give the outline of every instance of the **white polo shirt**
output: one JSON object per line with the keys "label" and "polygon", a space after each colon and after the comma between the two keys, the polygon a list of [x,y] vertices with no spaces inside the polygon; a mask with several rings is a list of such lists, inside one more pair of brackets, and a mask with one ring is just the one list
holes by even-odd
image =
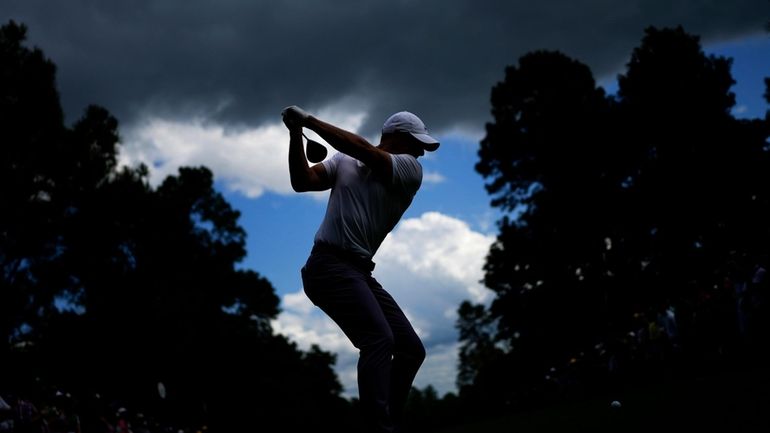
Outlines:
{"label": "white polo shirt", "polygon": [[393,174],[389,182],[378,178],[367,166],[355,159],[342,153],[338,153],[323,164],[332,186],[325,216],[315,236],[315,242],[325,242],[344,249],[367,259],[371,259],[387,235],[395,226],[411,203],[422,182],[422,167],[414,156],[406,154],[391,155]]}

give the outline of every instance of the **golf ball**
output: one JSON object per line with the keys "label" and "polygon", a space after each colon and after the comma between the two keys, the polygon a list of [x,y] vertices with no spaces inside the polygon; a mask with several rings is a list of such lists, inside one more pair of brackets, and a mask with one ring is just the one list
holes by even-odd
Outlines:
{"label": "golf ball", "polygon": [[615,400],[611,402],[610,406],[615,409],[616,409],[621,407],[621,403],[619,401]]}

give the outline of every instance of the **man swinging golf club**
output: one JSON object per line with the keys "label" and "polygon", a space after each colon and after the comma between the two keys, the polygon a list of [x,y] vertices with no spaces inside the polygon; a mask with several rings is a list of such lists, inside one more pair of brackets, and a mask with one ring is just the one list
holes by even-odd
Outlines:
{"label": "man swinging golf club", "polygon": [[[358,368],[359,397],[365,420],[372,432],[397,432],[402,420],[404,405],[416,374],[425,357],[425,348],[397,303],[371,275],[375,265],[372,258],[385,237],[395,226],[412,201],[422,182],[422,167],[416,158],[439,148],[439,142],[429,135],[424,123],[414,114],[404,111],[394,114],[384,122],[380,144],[375,147],[361,137],[318,119],[294,105],[283,110],[283,120],[290,133],[289,167],[292,187],[297,192],[331,190],[325,216],[315,236],[313,249],[302,271],[304,290],[310,300],[336,322],[360,353]],[[309,166],[303,147],[302,127],[312,130],[340,153],[320,164]]]}

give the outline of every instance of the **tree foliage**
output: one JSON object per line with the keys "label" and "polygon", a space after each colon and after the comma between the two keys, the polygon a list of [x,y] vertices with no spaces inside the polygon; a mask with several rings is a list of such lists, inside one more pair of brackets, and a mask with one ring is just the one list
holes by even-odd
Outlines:
{"label": "tree foliage", "polygon": [[[91,105],[71,128],[64,125],[55,79],[56,66],[39,50],[25,47],[26,27],[12,21],[0,29],[0,229],[0,330],[4,371],[14,371],[17,390],[29,386],[32,377],[72,391],[83,398],[99,394],[192,428],[208,424],[220,431],[238,431],[248,424],[264,427],[278,425],[286,431],[302,430],[322,421],[344,430],[346,407],[333,367],[335,357],[316,348],[304,353],[284,337],[274,333],[269,322],[279,313],[278,299],[270,282],[254,271],[237,267],[245,256],[245,232],[238,222],[240,215],[214,187],[213,173],[205,167],[184,167],[156,188],[149,186],[147,167],[120,167],[117,162],[120,143],[117,120],[104,108]],[[305,407],[306,417],[294,417],[294,407]],[[158,382],[168,390],[165,400],[158,394]]]}
{"label": "tree foliage", "polygon": [[[770,134],[767,119],[737,119],[730,113],[735,104],[729,59],[704,54],[698,38],[681,29],[647,29],[639,47],[633,51],[625,73],[618,77],[618,95],[608,95],[596,84],[589,67],[558,52],[540,51],[527,54],[505,71],[505,78],[493,88],[491,98],[493,122],[487,124],[476,169],[486,180],[493,205],[519,217],[504,217],[499,224],[500,232],[487,257],[484,282],[496,295],[489,308],[461,306],[460,330],[495,324],[492,340],[503,352],[505,369],[518,373],[501,374],[499,354],[483,355],[489,346],[488,336],[462,335],[461,357],[482,359],[461,368],[459,382],[481,394],[499,392],[513,399],[542,385],[544,376],[632,329],[635,314],[659,310],[665,306],[676,308],[684,329],[699,296],[722,284],[723,270],[732,259],[758,260],[770,246],[770,155],[767,139]],[[480,379],[489,374],[500,379],[481,384]]]}

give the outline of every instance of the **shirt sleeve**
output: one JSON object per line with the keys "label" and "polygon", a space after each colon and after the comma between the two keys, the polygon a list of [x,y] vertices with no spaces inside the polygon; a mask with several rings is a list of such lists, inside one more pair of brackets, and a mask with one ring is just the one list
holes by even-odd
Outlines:
{"label": "shirt sleeve", "polygon": [[332,180],[336,178],[337,167],[340,161],[344,154],[340,152],[335,154],[332,158],[322,162],[322,166],[323,165],[330,180]]}
{"label": "shirt sleeve", "polygon": [[406,154],[391,155],[393,170],[393,185],[413,194],[417,192],[422,182],[422,167],[414,156]]}

